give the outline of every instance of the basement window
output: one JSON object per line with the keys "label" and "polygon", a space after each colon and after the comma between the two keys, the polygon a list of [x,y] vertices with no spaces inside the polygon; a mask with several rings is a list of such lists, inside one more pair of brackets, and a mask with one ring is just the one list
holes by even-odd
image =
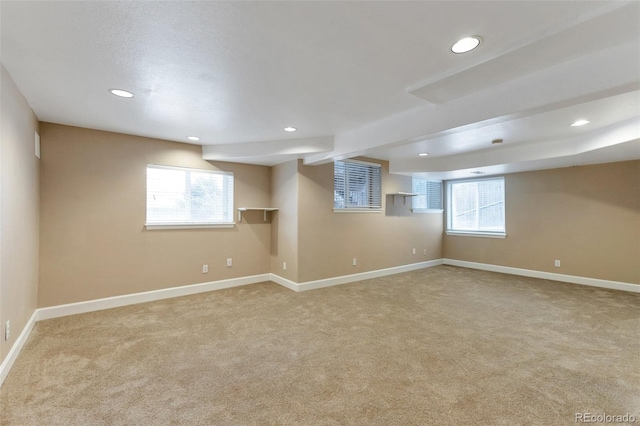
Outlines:
{"label": "basement window", "polygon": [[334,161],[334,212],[382,212],[381,197],[381,165],[376,163],[372,163],[354,160]]}
{"label": "basement window", "polygon": [[233,173],[207,170],[154,165],[147,165],[146,229],[172,229],[215,227],[234,227],[233,197],[234,189]]}
{"label": "basement window", "polygon": [[446,234],[451,235],[465,235],[501,238],[506,237],[505,218],[505,182],[503,177],[496,178],[474,179],[447,182],[447,227]]}
{"label": "basement window", "polygon": [[412,211],[415,213],[441,213],[443,210],[442,181],[431,181],[424,178],[412,177],[412,193],[419,195],[412,197]]}

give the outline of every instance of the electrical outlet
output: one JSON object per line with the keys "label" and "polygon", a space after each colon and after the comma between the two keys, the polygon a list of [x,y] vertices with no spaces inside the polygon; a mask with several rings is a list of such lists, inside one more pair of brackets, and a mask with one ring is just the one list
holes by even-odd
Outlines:
{"label": "electrical outlet", "polygon": [[557,267],[561,267],[561,261],[559,260],[555,260],[554,262],[554,266]]}
{"label": "electrical outlet", "polygon": [[427,253],[427,251],[428,250],[424,249],[423,253],[426,257]]}
{"label": "electrical outlet", "polygon": [[233,258],[227,258],[226,265],[228,267],[232,267],[233,262],[232,259]]}
{"label": "electrical outlet", "polygon": [[202,273],[208,273],[208,265],[203,265],[202,268]]}
{"label": "electrical outlet", "polygon": [[414,247],[412,250],[412,254],[415,255],[416,254],[416,250]]}
{"label": "electrical outlet", "polygon": [[283,270],[287,271],[285,270],[287,270],[287,266],[286,262],[283,262]]}
{"label": "electrical outlet", "polygon": [[353,258],[352,263],[353,266],[356,266],[357,264],[357,259],[355,258]]}
{"label": "electrical outlet", "polygon": [[5,324],[5,335],[4,339],[5,341],[9,340],[10,336],[10,322],[8,319]]}

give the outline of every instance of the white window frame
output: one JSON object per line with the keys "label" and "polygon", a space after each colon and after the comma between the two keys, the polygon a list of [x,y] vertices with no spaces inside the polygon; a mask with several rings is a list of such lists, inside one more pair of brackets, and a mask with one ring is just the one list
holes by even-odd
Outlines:
{"label": "white window frame", "polygon": [[230,187],[226,189],[230,194],[231,199],[227,206],[229,220],[220,222],[202,222],[193,220],[184,222],[177,221],[149,220],[148,212],[149,208],[148,200],[149,194],[148,183],[146,186],[146,199],[145,203],[146,219],[145,227],[149,230],[170,229],[184,229],[207,228],[230,228],[235,226],[234,217],[235,219],[234,200],[234,186],[233,173],[221,171],[202,169],[189,168],[173,166],[151,164],[147,164],[146,172],[151,169],[179,170],[187,173],[212,174],[229,176],[231,178]]}
{"label": "white window frame", "polygon": [[[418,177],[413,176],[412,179],[412,190],[411,192],[418,195],[412,198],[412,213],[442,213],[444,210],[443,185],[442,181]],[[437,209],[429,205],[429,193],[428,184],[437,184],[439,188],[440,205]],[[416,181],[423,181],[425,184],[425,193],[420,193],[416,191],[415,184]],[[420,207],[415,207],[416,201],[423,196],[426,198],[426,208]]]}
{"label": "white window frame", "polygon": [[[506,238],[506,179],[502,176],[492,176],[494,177],[464,179],[449,181],[446,182],[446,234],[450,235],[496,238]],[[453,200],[451,194],[452,186],[456,184],[471,182],[489,181],[490,180],[503,180],[503,203],[504,207],[502,211],[503,215],[502,221],[503,225],[503,231],[490,231],[461,229],[452,229],[451,223],[452,221],[451,215],[453,210],[452,207]]]}
{"label": "white window frame", "polygon": [[[335,207],[335,191],[336,193],[335,170],[334,173],[334,207],[333,211],[336,213],[379,213],[383,212],[382,205],[382,165],[378,163],[369,162],[358,160],[353,160],[350,159],[346,160],[334,161],[334,171],[336,163],[345,163],[346,167],[350,164],[364,165],[372,170],[377,170],[379,178],[378,199],[380,204],[379,206],[363,207],[348,207],[348,204],[343,207]],[[348,192],[348,178],[345,184],[345,192]]]}

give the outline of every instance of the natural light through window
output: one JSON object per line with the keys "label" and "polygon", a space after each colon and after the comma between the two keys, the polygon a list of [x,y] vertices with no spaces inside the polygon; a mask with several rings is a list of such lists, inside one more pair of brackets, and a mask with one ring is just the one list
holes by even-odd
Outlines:
{"label": "natural light through window", "polygon": [[504,177],[495,178],[479,179],[447,182],[447,234],[470,234],[499,237],[504,237],[506,233],[505,222],[505,192]]}
{"label": "natural light through window", "polygon": [[233,173],[204,170],[152,165],[147,165],[147,212],[146,223],[147,227],[178,226],[200,226],[233,225],[234,218],[233,209]]}
{"label": "natural light through window", "polygon": [[416,196],[412,197],[412,211],[415,213],[419,213],[442,212],[443,208],[442,201],[442,181],[431,181],[424,178],[414,177],[412,179],[412,193],[417,194]]}
{"label": "natural light through window", "polygon": [[380,164],[351,160],[346,161],[336,161],[334,164],[334,211],[381,211],[381,166]]}

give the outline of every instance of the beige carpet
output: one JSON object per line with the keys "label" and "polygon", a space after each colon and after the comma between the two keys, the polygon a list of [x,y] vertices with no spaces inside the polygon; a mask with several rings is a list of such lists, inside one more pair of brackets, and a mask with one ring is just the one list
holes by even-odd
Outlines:
{"label": "beige carpet", "polygon": [[445,266],[298,294],[272,283],[267,283],[39,322],[0,391],[0,424],[5,425],[263,425],[317,425],[350,424],[373,425],[456,425],[575,424],[575,413],[634,414],[640,423],[640,295]]}

